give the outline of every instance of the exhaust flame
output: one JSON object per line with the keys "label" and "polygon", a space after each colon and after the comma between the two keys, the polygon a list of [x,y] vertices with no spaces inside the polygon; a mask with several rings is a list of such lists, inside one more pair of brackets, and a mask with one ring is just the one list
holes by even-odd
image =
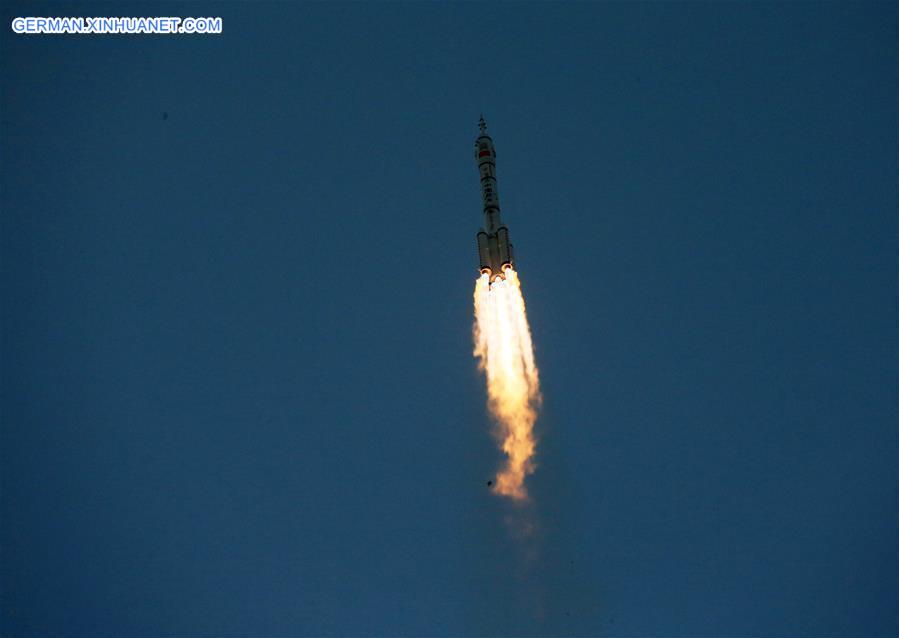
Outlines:
{"label": "exhaust flame", "polygon": [[496,279],[491,285],[488,274],[482,274],[477,281],[474,296],[475,322],[473,331],[474,341],[474,356],[479,359],[478,365],[485,373],[487,383],[488,407],[498,426],[496,433],[507,459],[496,480],[494,492],[521,502],[528,499],[524,483],[526,476],[535,470],[533,459],[536,447],[533,428],[541,398],[531,336],[517,272],[510,267],[505,269],[505,279]]}

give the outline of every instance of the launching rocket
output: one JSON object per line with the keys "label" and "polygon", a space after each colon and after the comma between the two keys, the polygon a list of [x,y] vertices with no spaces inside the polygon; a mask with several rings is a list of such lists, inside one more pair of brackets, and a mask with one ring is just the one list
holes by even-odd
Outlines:
{"label": "launching rocket", "polygon": [[497,437],[506,460],[494,483],[487,482],[494,493],[521,502],[529,500],[524,480],[536,467],[533,459],[537,444],[533,429],[541,399],[538,371],[519,278],[514,266],[514,257],[507,227],[501,221],[497,184],[494,146],[482,115],[479,123],[480,133],[475,142],[475,158],[479,171],[483,203],[484,225],[477,234],[477,242],[480,274],[475,283],[474,300],[475,320],[472,333],[475,346],[473,354],[479,361],[479,368],[484,371],[487,383],[488,407],[495,421]]}
{"label": "launching rocket", "polygon": [[480,273],[489,275],[491,283],[496,278],[505,278],[505,269],[514,267],[514,260],[507,227],[501,222],[496,175],[496,155],[492,139],[487,133],[487,125],[482,115],[479,122],[480,133],[475,142],[475,157],[479,171],[483,204],[484,226],[477,234],[477,242]]}

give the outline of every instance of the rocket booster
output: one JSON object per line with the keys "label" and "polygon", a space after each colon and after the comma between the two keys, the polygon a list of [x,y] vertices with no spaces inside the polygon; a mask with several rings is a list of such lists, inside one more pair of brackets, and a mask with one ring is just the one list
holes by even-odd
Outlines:
{"label": "rocket booster", "polygon": [[495,150],[492,139],[487,133],[485,120],[482,115],[479,122],[480,133],[475,142],[475,157],[479,171],[483,204],[484,226],[477,234],[477,242],[480,273],[489,275],[491,283],[495,278],[505,278],[504,269],[514,267],[514,260],[507,227],[501,221],[496,175]]}

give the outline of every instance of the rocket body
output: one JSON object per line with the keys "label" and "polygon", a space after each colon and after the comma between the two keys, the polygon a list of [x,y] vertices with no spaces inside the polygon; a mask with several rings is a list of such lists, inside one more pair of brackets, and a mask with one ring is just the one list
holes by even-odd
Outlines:
{"label": "rocket body", "polygon": [[480,134],[475,142],[475,157],[480,177],[484,219],[484,227],[477,233],[477,242],[480,273],[489,275],[492,282],[496,277],[505,278],[504,272],[506,268],[514,267],[514,259],[507,227],[501,222],[496,173],[496,154],[492,139],[487,133],[485,120],[481,117],[479,124]]}

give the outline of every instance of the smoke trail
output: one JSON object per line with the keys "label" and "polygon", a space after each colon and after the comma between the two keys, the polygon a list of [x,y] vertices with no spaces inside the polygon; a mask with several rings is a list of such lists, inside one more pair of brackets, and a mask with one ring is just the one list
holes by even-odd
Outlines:
{"label": "smoke trail", "polygon": [[496,279],[491,285],[488,274],[484,274],[477,280],[474,295],[475,322],[473,331],[474,341],[474,356],[478,358],[479,369],[484,371],[487,383],[488,407],[497,424],[497,436],[507,460],[497,475],[494,492],[521,502],[529,497],[524,484],[526,476],[535,470],[533,458],[536,446],[533,428],[541,398],[532,342],[519,280],[516,271],[509,267],[505,271],[505,279]]}

